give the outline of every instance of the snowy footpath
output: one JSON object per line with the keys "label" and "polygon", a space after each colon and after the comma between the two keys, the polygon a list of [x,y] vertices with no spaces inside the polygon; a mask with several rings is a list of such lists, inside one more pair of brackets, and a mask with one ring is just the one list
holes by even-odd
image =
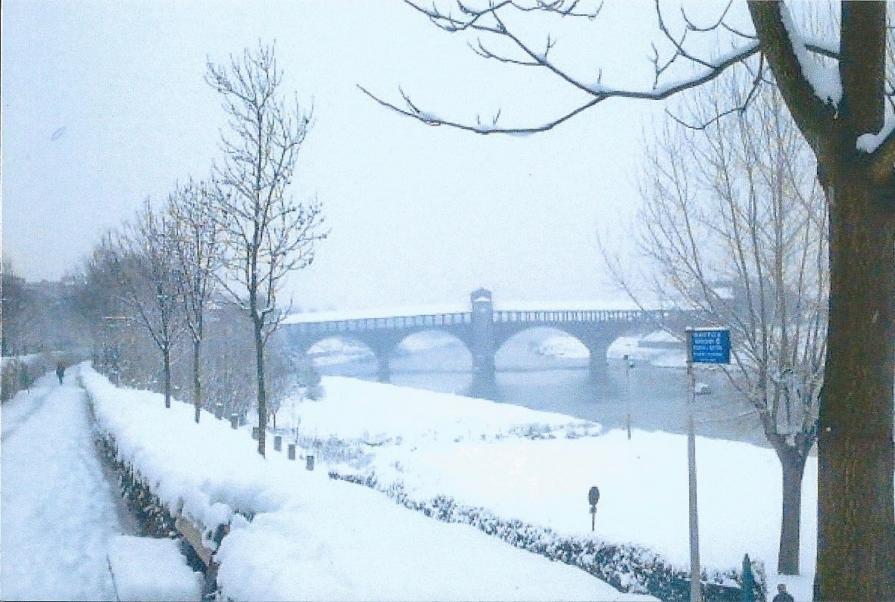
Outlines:
{"label": "snowy footpath", "polygon": [[111,489],[106,481],[93,444],[85,395],[69,374],[63,387],[50,375],[41,378],[29,392],[22,393],[3,406],[2,417],[2,574],[2,598],[7,599],[76,599],[115,600],[115,592],[107,561],[107,541],[121,531]]}
{"label": "snowy footpath", "polygon": [[[86,393],[77,384],[77,369],[69,369],[62,386],[52,374],[39,379],[31,389],[20,393],[2,406],[2,519],[0,523],[0,598],[7,600],[109,600],[137,598],[140,594],[129,596],[121,590],[131,585],[124,566],[116,584],[109,566],[125,554],[114,554],[114,548],[129,540],[122,537],[130,528],[120,517],[113,486],[109,484],[95,449]],[[173,546],[172,542],[156,540],[149,557],[157,556],[159,546]],[[185,592],[180,589],[176,597],[183,597]]]}

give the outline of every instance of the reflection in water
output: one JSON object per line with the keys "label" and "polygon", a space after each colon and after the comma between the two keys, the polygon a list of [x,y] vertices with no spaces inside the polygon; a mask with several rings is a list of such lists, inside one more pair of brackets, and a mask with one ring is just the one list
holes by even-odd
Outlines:
{"label": "reflection in water", "polygon": [[[634,429],[686,433],[686,377],[683,369],[657,368],[642,364],[630,370],[626,380],[624,362],[610,360],[604,371],[593,378],[587,367],[588,360],[538,355],[536,342],[545,334],[533,331],[516,336],[502,347],[496,356],[497,374],[493,381],[476,382],[473,376],[469,354],[460,342],[395,354],[391,360],[391,383],[400,385],[485,398],[511,403],[538,410],[556,412],[599,422],[607,429],[625,428],[628,398]],[[697,396],[695,410],[697,434],[767,446],[757,417],[748,403],[730,384],[723,372],[699,369],[697,380],[710,386],[711,394]],[[353,376],[370,380],[377,379],[377,365],[373,357],[349,363],[317,366],[322,374]]]}

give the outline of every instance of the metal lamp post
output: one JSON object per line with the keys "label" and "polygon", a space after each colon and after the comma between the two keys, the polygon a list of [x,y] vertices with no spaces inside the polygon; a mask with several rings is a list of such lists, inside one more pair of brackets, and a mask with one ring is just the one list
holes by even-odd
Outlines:
{"label": "metal lamp post", "polygon": [[629,441],[632,438],[631,431],[631,406],[630,383],[630,369],[634,367],[634,363],[627,353],[623,357],[625,364],[625,379],[626,387],[625,385],[626,407],[626,421],[627,437]]}

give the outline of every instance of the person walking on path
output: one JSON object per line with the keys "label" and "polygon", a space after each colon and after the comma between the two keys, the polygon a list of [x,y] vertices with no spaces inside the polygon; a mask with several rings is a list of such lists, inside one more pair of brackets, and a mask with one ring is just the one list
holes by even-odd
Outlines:
{"label": "person walking on path", "polygon": [[65,369],[62,363],[60,362],[61,363],[57,363],[56,371],[56,375],[59,381],[60,385],[63,383],[63,380]]}
{"label": "person walking on path", "polygon": [[777,585],[778,592],[773,598],[772,602],[794,602],[794,598],[787,592],[785,584],[781,584],[783,583]]}

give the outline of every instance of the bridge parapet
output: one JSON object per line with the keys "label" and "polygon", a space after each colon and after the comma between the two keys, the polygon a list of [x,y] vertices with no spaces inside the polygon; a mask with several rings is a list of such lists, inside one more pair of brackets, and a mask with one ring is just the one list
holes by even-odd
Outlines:
{"label": "bridge parapet", "polygon": [[553,322],[566,323],[590,323],[623,322],[627,323],[640,322],[660,321],[666,317],[668,312],[661,310],[542,310],[538,311],[496,310],[494,314],[494,322],[499,323]]}
{"label": "bridge parapet", "polygon": [[467,324],[471,323],[472,312],[459,312],[455,313],[375,318],[366,318],[342,320],[315,322],[299,322],[290,324],[289,328],[298,333],[312,335],[333,333],[333,334],[365,331],[433,328]]}

